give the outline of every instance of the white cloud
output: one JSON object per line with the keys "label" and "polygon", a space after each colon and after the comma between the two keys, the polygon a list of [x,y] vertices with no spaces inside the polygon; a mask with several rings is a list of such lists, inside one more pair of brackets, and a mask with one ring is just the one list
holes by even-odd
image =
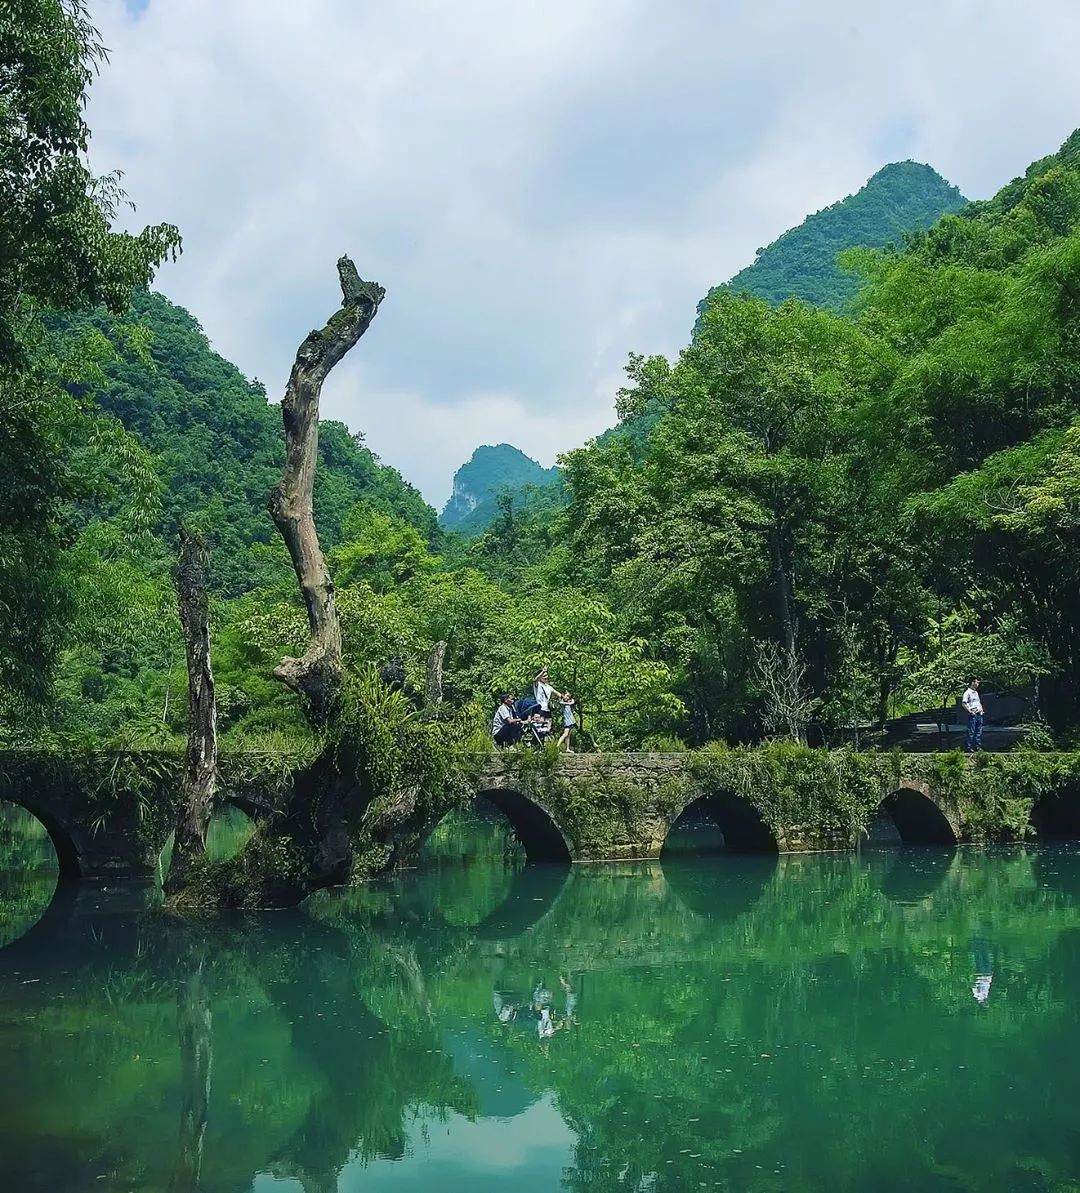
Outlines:
{"label": "white cloud", "polygon": [[120,0],[94,0],[92,13],[114,53],[92,96],[93,156],[98,168],[122,167],[141,221],[173,220],[185,233],[185,256],[159,276],[161,289],[196,313],[220,351],[279,394],[298,340],[336,306],[334,260],[344,250],[388,289],[388,299],[346,374],[328,386],[327,411],[366,433],[372,445],[439,503],[448,494],[451,472],[479,442],[504,438],[545,459],[608,424],[621,363],[629,350],[676,352],[685,341],[700,295],[752,259],[754,250],[814,210],[857,188],[883,161],[906,155],[929,161],[971,196],[985,195],[1063,140],[1080,114],[1080,79],[1069,52],[1080,37],[1080,9],[1069,0],[1030,6],[998,0],[917,0],[900,8],[836,0],[714,4],[709,0],[518,0],[359,2],[341,0],[153,0],[139,13]]}
{"label": "white cloud", "polygon": [[355,410],[369,446],[409,478],[426,476],[447,477],[445,489],[440,482],[436,496],[443,501],[449,494],[449,479],[456,468],[468,459],[479,443],[527,444],[531,455],[545,466],[551,466],[559,453],[585,442],[611,425],[610,402],[594,402],[547,411],[512,393],[469,394],[452,404],[433,402],[420,393],[359,389],[355,404],[348,396],[347,382],[345,395],[332,394],[325,405],[327,416],[341,418]]}

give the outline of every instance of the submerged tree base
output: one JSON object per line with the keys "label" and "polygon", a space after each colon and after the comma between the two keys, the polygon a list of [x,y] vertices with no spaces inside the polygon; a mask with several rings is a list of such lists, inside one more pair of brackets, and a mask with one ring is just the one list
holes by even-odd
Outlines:
{"label": "submerged tree base", "polygon": [[451,808],[468,802],[474,795],[480,757],[466,720],[417,710],[400,691],[387,687],[373,671],[346,681],[340,710],[321,753],[293,776],[283,808],[263,821],[236,857],[223,861],[198,860],[183,885],[166,900],[168,909],[184,914],[223,909],[264,909],[294,906],[318,888],[359,883],[392,869],[414,853],[431,829]]}

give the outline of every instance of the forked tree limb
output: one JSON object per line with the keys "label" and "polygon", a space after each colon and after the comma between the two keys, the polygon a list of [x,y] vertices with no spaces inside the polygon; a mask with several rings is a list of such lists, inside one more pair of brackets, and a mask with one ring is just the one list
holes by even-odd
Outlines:
{"label": "forked tree limb", "polygon": [[309,715],[318,725],[328,722],[339,695],[342,673],[340,624],[331,580],[319,542],[313,516],[313,488],[318,454],[319,403],[322,386],[329,372],[361,338],[373,319],[386,292],[380,284],[362,280],[348,256],[337,261],[343,304],[322,329],[311,332],[299,347],[281,406],[287,448],[285,470],[269,501],[269,511],[288,548],[306,608],[310,634],[308,646],[300,658],[285,657],[274,670],[274,676],[306,699]]}

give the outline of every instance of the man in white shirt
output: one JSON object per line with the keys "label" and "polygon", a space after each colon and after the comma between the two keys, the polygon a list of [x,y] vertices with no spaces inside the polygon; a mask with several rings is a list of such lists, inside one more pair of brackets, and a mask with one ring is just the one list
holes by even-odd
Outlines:
{"label": "man in white shirt", "polygon": [[965,751],[971,753],[981,750],[981,745],[983,722],[983,705],[978,691],[980,682],[978,679],[971,679],[967,688],[964,692],[961,701],[968,717]]}

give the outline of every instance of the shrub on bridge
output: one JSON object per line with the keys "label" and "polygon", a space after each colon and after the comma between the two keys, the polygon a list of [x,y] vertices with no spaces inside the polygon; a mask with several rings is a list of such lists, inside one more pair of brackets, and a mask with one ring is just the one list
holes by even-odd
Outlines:
{"label": "shrub on bridge", "polygon": [[705,747],[692,755],[693,778],[703,794],[727,791],[753,804],[778,840],[795,825],[827,838],[853,839],[872,817],[882,797],[884,757],[846,749],[834,750],[815,749],[792,742],[776,742],[754,747],[730,747],[720,744]]}
{"label": "shrub on bridge", "polygon": [[1038,800],[1059,790],[1068,783],[1080,781],[1080,753],[1047,753],[1030,750],[1020,750],[1008,753],[978,753],[972,759],[959,752],[903,757],[905,777],[922,776],[938,799],[953,808],[961,825],[964,839],[972,842],[1016,840],[1034,835],[1030,820],[1033,806]]}

